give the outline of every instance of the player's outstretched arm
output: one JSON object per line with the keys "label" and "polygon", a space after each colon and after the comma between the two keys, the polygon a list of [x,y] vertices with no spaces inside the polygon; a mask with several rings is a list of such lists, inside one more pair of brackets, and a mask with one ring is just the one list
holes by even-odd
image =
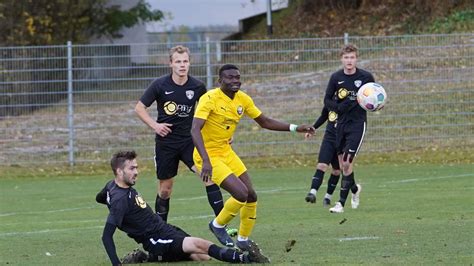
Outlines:
{"label": "player's outstretched arm", "polygon": [[318,118],[313,125],[314,128],[317,129],[323,124],[325,123],[328,118],[329,114],[329,110],[325,107],[323,107],[320,117],[318,117]]}
{"label": "player's outstretched arm", "polygon": [[114,265],[121,265],[121,263],[116,253],[116,249],[113,238],[116,228],[116,226],[110,223],[106,223],[104,229],[102,237],[102,241],[110,260],[111,260],[113,266]]}
{"label": "player's outstretched arm", "polygon": [[303,133],[309,133],[314,134],[315,130],[311,125],[299,125],[299,126],[292,124],[287,124],[289,123],[279,121],[268,117],[263,114],[261,114],[261,115],[254,119],[262,128],[265,128],[270,130],[279,131],[291,131]]}
{"label": "player's outstretched arm", "polygon": [[201,131],[206,121],[206,120],[199,118],[194,117],[193,119],[191,131],[191,135],[195,146],[198,152],[201,157],[203,162],[201,172],[201,177],[204,182],[208,182],[209,181],[212,175],[212,166],[210,162],[209,157],[205,148],[203,139]]}

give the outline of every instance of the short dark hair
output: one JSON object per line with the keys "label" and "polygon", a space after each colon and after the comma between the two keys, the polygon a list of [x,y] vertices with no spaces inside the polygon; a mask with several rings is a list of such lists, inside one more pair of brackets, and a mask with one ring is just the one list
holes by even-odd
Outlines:
{"label": "short dark hair", "polygon": [[226,70],[233,69],[238,70],[240,69],[236,66],[232,64],[226,64],[222,66],[221,66],[219,70],[219,77],[223,76],[222,75],[222,72]]}
{"label": "short dark hair", "polygon": [[117,173],[117,169],[121,168],[122,170],[126,161],[128,160],[129,161],[134,160],[137,156],[136,152],[132,150],[133,151],[120,151],[114,154],[110,162],[112,170],[115,176]]}

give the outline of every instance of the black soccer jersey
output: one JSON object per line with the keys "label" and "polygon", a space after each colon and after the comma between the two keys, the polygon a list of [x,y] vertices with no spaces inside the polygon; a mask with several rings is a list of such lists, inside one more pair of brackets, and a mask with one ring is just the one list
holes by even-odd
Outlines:
{"label": "black soccer jersey", "polygon": [[107,194],[107,205],[110,212],[107,218],[107,223],[115,225],[121,230],[125,232],[139,243],[143,242],[147,236],[160,231],[165,226],[165,222],[159,217],[143,199],[133,187],[127,188],[127,189],[117,186],[114,180],[110,180],[107,184],[105,189]]}
{"label": "black soccer jersey", "polygon": [[[348,121],[367,121],[367,112],[359,106],[357,102],[357,93],[359,88],[364,84],[370,82],[374,82],[374,79],[371,73],[362,69],[357,68],[355,73],[351,75],[346,75],[342,69],[332,74],[327,87],[324,102],[326,107],[330,110],[337,111],[338,115],[338,123],[344,123]],[[334,100],[334,95],[336,95],[336,100]]]}
{"label": "black soccer jersey", "polygon": [[171,128],[172,132],[165,137],[156,135],[156,140],[170,143],[183,141],[191,137],[190,133],[195,106],[198,100],[206,91],[206,87],[202,82],[188,75],[188,81],[182,86],[176,84],[172,79],[170,73],[157,79],[151,83],[139,100],[147,107],[151,106],[156,100],[158,113],[157,123],[169,123],[173,125]]}

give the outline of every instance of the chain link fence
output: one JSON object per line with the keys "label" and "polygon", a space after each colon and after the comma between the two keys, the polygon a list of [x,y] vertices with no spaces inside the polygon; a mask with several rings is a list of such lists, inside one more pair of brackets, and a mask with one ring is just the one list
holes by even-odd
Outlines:
{"label": "chain link fence", "polygon": [[[188,46],[192,53],[190,74],[204,81],[209,88],[216,85],[218,67],[226,62],[240,66],[243,79],[242,89],[250,95],[266,115],[293,123],[313,123],[322,110],[324,93],[330,74],[340,68],[339,49],[346,42],[356,43],[360,50],[359,67],[369,70],[386,89],[389,99],[383,111],[368,114],[368,130],[362,152],[412,150],[433,146],[441,147],[474,146],[474,34],[451,34],[447,35],[417,35],[370,37],[347,36],[339,38],[259,40],[251,41],[217,41],[178,43]],[[156,77],[169,73],[168,49],[177,44],[170,42],[121,45],[75,45],[32,47],[0,47],[0,165],[18,165],[67,163],[72,164],[108,160],[111,153],[121,149],[135,149],[145,158],[152,159],[154,150],[154,133],[138,119],[134,112],[134,106],[145,89]],[[309,141],[304,141],[301,135],[262,130],[252,120],[244,118],[236,132],[233,146],[242,157],[263,156],[287,156],[293,154],[315,154],[319,149],[323,128],[319,129],[316,137]],[[156,106],[150,108],[152,116],[156,117]]]}

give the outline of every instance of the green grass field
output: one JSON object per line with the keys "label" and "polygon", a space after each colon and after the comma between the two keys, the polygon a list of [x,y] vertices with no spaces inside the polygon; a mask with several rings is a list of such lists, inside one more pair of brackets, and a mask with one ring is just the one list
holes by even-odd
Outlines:
{"label": "green grass field", "polygon": [[[304,201],[314,168],[253,169],[249,170],[259,196],[258,220],[252,236],[275,264],[325,265],[356,264],[405,264],[409,265],[430,264],[468,265],[474,263],[474,166],[469,164],[435,165],[393,164],[369,165],[363,164],[356,167],[356,179],[363,185],[360,208],[353,211],[348,203],[344,214],[330,214],[321,204],[321,198],[327,186],[322,187],[316,204],[309,204]],[[95,203],[95,194],[112,175],[106,174],[82,174],[75,176],[57,174],[49,177],[46,173],[27,177],[2,177],[0,209],[0,265],[110,265],[100,239],[107,211],[106,207]],[[217,242],[206,226],[212,217],[203,188],[195,176],[182,170],[176,180],[169,222],[185,229],[188,233]],[[143,168],[136,186],[150,205],[154,206],[155,190],[155,177],[148,167]],[[119,257],[138,246],[122,232],[116,231],[115,238]],[[292,240],[297,241],[291,251],[285,252],[285,244]],[[338,190],[333,198],[338,198]]]}

